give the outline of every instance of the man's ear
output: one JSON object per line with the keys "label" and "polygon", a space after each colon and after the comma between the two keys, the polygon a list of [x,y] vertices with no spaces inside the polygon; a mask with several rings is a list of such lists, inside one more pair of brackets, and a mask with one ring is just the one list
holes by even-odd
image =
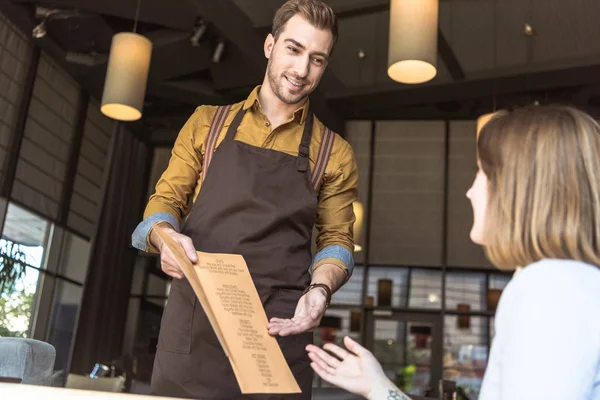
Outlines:
{"label": "man's ear", "polygon": [[266,38],[264,44],[264,53],[266,58],[269,59],[271,55],[275,43],[275,39],[274,37],[270,32],[269,34]]}

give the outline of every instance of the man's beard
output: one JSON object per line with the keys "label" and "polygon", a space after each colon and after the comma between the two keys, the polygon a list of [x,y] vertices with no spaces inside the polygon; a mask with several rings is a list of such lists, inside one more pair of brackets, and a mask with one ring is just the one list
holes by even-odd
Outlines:
{"label": "man's beard", "polygon": [[[275,71],[273,71],[271,60],[270,58],[267,67],[267,75],[269,83],[274,94],[283,102],[290,105],[299,103],[307,97],[310,93],[310,91],[302,91],[297,94],[290,93],[283,87],[282,80],[286,78],[283,75],[277,76]],[[298,80],[304,83],[309,84],[300,79],[299,79]]]}

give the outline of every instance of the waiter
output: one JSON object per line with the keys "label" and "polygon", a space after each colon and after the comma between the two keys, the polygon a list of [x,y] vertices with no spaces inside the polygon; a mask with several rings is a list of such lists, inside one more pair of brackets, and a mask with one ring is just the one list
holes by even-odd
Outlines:
{"label": "waiter", "polygon": [[[324,126],[311,112],[308,97],[316,88],[326,68],[337,38],[337,21],[332,9],[321,0],[289,0],[279,9],[274,17],[272,31],[265,40],[264,51],[268,64],[263,83],[254,89],[245,101],[229,106],[199,106],[178,134],[170,161],[146,207],[143,220],[133,234],[133,245],[139,249],[160,253],[163,271],[174,278],[162,320],[151,384],[154,395],[207,399],[311,399],[313,373],[304,347],[312,341],[312,330],[317,327],[334,292],[349,278],[353,267],[353,203],[357,196],[358,175],[353,153],[348,143]],[[174,257],[151,227],[156,222],[183,248],[192,262],[198,261],[195,251],[240,254],[244,256],[269,320],[268,332],[276,337],[303,393],[293,395],[262,395],[242,396],[231,367],[208,320],[191,287],[176,263]],[[311,239],[314,225],[318,231],[316,257],[312,260]],[[194,204],[187,210],[190,198]]]}

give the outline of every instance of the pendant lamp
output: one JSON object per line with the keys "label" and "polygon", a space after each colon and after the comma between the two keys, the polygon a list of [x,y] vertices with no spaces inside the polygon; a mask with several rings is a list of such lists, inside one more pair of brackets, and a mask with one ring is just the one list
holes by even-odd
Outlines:
{"label": "pendant lamp", "polygon": [[437,72],[438,12],[439,5],[437,0],[391,0],[388,58],[388,74],[390,78],[400,83],[417,84],[426,82],[434,78]]}
{"label": "pendant lamp", "polygon": [[144,36],[136,33],[137,21],[139,14],[140,0],[139,0],[135,19],[133,32],[123,32],[115,34],[112,39],[111,47],[101,105],[101,112],[109,118],[122,121],[133,121],[141,119],[152,52],[152,42]]}

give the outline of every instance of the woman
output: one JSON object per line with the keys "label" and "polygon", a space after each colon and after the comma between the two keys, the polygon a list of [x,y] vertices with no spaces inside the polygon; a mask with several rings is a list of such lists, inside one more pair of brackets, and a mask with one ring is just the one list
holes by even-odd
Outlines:
{"label": "woman", "polygon": [[[580,400],[599,400],[600,394],[600,126],[586,114],[570,107],[550,106],[531,106],[508,113],[500,112],[482,130],[477,143],[479,169],[474,182],[467,195],[473,207],[474,221],[470,234],[471,240],[484,246],[488,258],[498,268],[509,270],[524,267],[505,288],[497,309],[495,321],[495,334],[479,400],[561,399]],[[388,380],[372,354],[350,339],[344,338],[348,351],[328,343],[324,348],[338,357],[332,356],[315,346],[307,346],[313,368],[324,380],[370,399],[409,399]]]}

